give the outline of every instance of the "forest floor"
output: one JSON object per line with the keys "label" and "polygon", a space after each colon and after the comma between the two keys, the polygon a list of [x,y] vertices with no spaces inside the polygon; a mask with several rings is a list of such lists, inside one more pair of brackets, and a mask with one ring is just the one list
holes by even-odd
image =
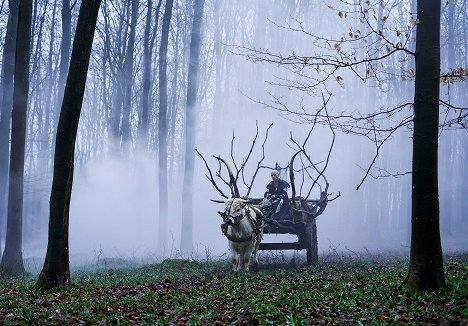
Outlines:
{"label": "forest floor", "polygon": [[408,263],[407,259],[342,258],[309,266],[302,264],[278,266],[262,264],[259,272],[233,274],[230,270],[227,260],[206,262],[187,260],[166,260],[161,263],[138,268],[110,269],[91,272],[73,272],[72,284],[65,289],[55,290],[42,294],[34,289],[35,276],[13,282],[0,280],[0,324],[13,325],[61,324],[65,325],[100,324],[149,324],[153,325],[184,324],[232,325],[279,324],[296,325],[319,324],[425,324],[468,325],[468,253],[445,256],[446,288],[434,292],[409,296],[397,289],[406,275]]}

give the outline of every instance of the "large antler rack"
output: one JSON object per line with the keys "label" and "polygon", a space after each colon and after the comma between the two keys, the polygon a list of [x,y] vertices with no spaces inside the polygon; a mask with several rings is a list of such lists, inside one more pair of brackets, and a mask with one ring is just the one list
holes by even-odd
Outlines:
{"label": "large antler rack", "polygon": [[[237,185],[237,180],[234,176],[230,167],[226,161],[220,157],[218,156],[214,156],[214,157],[225,165],[229,175],[229,186],[231,190],[232,196],[234,198],[239,198],[240,196],[239,191]],[[221,178],[220,172],[218,172],[218,174],[220,177]]]}
{"label": "large antler rack", "polygon": [[[334,200],[340,196],[340,193],[332,199],[328,199],[332,194],[328,194],[329,185],[328,181],[324,173],[328,166],[335,139],[335,134],[329,119],[328,120],[328,124],[332,135],[332,139],[323,168],[321,169],[317,168],[317,163],[314,163],[311,158],[306,149],[306,145],[315,127],[317,120],[315,119],[309,132],[301,146],[293,137],[292,132],[290,134],[290,140],[297,146],[297,150],[291,159],[289,166],[289,172],[292,191],[292,196],[294,204],[296,195],[294,172],[294,161],[297,156],[301,154],[301,162],[304,156],[310,164],[306,167],[302,162],[302,168],[303,184],[304,182],[304,172],[313,181],[304,200],[307,201],[314,187],[318,185],[320,189],[320,199],[314,205],[310,207],[308,214],[317,217],[324,211],[328,202]],[[323,110],[328,118],[327,103],[331,97],[329,97],[326,101],[322,92],[323,106],[317,113],[317,117]],[[315,178],[309,173],[309,168],[312,168],[318,174]],[[325,185],[323,188],[318,180],[323,179]]]}
{"label": "large antler rack", "polygon": [[206,160],[203,156],[198,150],[199,149],[195,149],[198,155],[202,158],[209,173],[209,175],[205,175],[215,188],[221,195],[223,197],[227,199],[228,198],[218,186],[215,181],[211,170]]}
{"label": "large antler rack", "polygon": [[[218,171],[216,171],[216,176],[225,184],[229,187],[233,198],[241,197],[237,182],[241,175],[243,183],[247,189],[246,197],[248,197],[252,188],[253,184],[260,168],[268,168],[261,165],[265,158],[265,146],[268,136],[269,131],[273,124],[272,122],[266,130],[264,139],[262,145],[262,156],[258,162],[255,170],[249,183],[247,183],[244,172],[247,163],[251,157],[259,134],[258,121],[256,121],[256,133],[245,159],[243,159],[242,164],[238,165],[236,162],[234,155],[234,146],[235,134],[234,129],[232,136],[230,154],[235,173],[228,162],[220,156],[212,156],[217,159],[219,164]],[[215,188],[224,198],[228,198],[217,184],[213,176],[213,174],[206,160],[200,152],[196,150],[197,154],[202,158],[208,171],[206,176]],[[229,175],[229,179],[224,178],[222,174],[222,168],[224,164]]]}

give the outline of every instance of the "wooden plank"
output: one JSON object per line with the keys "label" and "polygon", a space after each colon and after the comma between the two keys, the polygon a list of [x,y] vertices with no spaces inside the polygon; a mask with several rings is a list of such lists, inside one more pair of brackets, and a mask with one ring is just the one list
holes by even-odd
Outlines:
{"label": "wooden plank", "polygon": [[306,249],[305,244],[301,242],[295,242],[293,243],[260,243],[259,250],[301,250]]}

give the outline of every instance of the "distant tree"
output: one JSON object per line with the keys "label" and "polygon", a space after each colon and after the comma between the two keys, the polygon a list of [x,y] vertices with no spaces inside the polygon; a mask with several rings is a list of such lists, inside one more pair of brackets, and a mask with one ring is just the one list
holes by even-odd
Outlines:
{"label": "distant tree", "polygon": [[70,282],[69,261],[69,212],[73,180],[75,143],[86,83],[88,69],[98,13],[101,0],[83,0],[80,8],[70,64],[56,137],[54,168],[54,174],[50,202],[50,214],[47,252],[44,264],[36,285],[40,290],[47,290],[53,287],[62,287]]}
{"label": "distant tree", "polygon": [[27,112],[29,87],[30,50],[32,15],[32,0],[21,0],[19,4],[18,13],[18,26],[17,28],[18,36],[16,40],[16,56],[14,68],[14,80],[13,105],[11,131],[11,147],[9,173],[8,208],[7,223],[7,229],[5,247],[0,266],[0,273],[5,276],[18,276],[24,273],[24,269],[22,255],[22,235],[23,213],[23,188],[25,144]]}
{"label": "distant tree", "polygon": [[10,132],[11,118],[13,95],[13,79],[15,63],[16,32],[18,25],[18,0],[9,0],[9,12],[3,52],[3,60],[1,82],[1,94],[0,131],[0,257],[2,253],[3,223],[6,216],[6,210],[7,188],[9,160]]}
{"label": "distant tree", "polygon": [[131,0],[131,15],[129,37],[126,50],[123,75],[124,79],[124,85],[123,89],[124,95],[124,99],[122,113],[122,137],[123,143],[127,143],[130,139],[130,121],[132,97],[133,74],[134,60],[135,42],[136,26],[138,18],[138,12],[139,0]]}
{"label": "distant tree", "polygon": [[162,31],[159,55],[159,111],[158,115],[159,155],[158,173],[159,179],[159,216],[158,249],[160,252],[164,252],[164,247],[167,242],[168,216],[168,207],[167,160],[167,109],[168,105],[167,86],[167,54],[170,23],[172,15],[173,0],[166,0],[165,9],[162,25]]}
{"label": "distant tree", "polygon": [[181,250],[186,251],[193,251],[193,213],[192,200],[195,151],[196,127],[196,117],[198,82],[198,74],[200,57],[201,39],[201,27],[203,18],[204,0],[194,0],[194,12],[192,29],[190,47],[190,53],[188,73],[187,98],[186,106],[185,131],[185,160],[184,175],[182,195],[182,215],[181,238]]}
{"label": "distant tree", "polygon": [[153,37],[150,34],[152,24],[153,0],[148,0],[147,5],[148,6],[146,20],[146,24],[144,33],[143,52],[142,100],[142,106],[141,117],[139,120],[139,140],[140,144],[146,146],[148,145],[149,128],[149,117],[151,110],[151,103],[150,99],[151,87],[151,65],[153,53],[155,36],[159,21],[159,11],[163,0],[159,0],[156,7]]}
{"label": "distant tree", "polygon": [[[126,55],[128,51],[126,51],[129,37],[129,31],[131,16],[131,1],[117,1],[112,3],[104,2],[103,11],[106,48],[108,52],[106,57],[109,62],[109,67],[111,72],[112,82],[112,105],[110,117],[110,125],[112,134],[117,142],[119,148],[125,121],[123,121],[124,89],[125,91],[125,71]],[[114,29],[112,22],[116,19],[116,29]],[[118,12],[115,18],[113,16]],[[108,10],[111,8],[115,10]]]}
{"label": "distant tree", "polygon": [[71,18],[72,8],[70,4],[70,0],[62,0],[61,19],[61,24],[62,30],[60,48],[60,54],[59,73],[58,90],[57,103],[55,113],[56,111],[56,117],[57,119],[62,102],[64,94],[64,90],[67,76],[70,56],[71,44]]}

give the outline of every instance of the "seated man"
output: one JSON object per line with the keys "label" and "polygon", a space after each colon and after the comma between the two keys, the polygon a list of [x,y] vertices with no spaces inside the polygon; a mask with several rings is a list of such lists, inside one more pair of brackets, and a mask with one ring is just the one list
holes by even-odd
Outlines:
{"label": "seated man", "polygon": [[285,181],[279,178],[279,171],[273,169],[271,172],[272,181],[267,185],[267,191],[264,196],[264,200],[262,204],[262,209],[267,217],[277,219],[289,219],[289,202],[288,198],[287,189],[291,186]]}

